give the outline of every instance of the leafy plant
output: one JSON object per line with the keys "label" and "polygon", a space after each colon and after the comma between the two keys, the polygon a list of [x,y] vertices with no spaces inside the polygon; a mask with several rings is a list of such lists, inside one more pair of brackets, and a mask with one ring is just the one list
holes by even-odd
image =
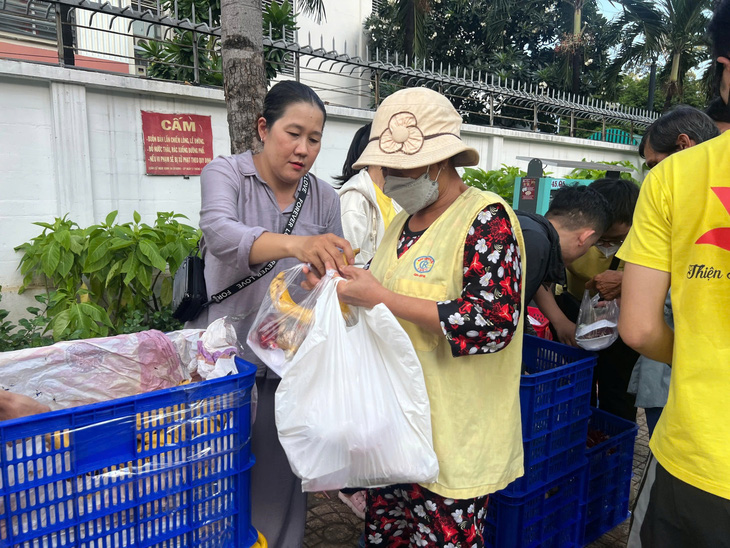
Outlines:
{"label": "leafy plant", "polygon": [[[136,54],[149,62],[147,74],[154,78],[187,82],[195,82],[195,52],[193,40],[196,40],[199,84],[223,86],[222,65],[219,42],[217,38],[187,31],[176,31],[168,41],[148,39],[139,41],[135,47]],[[262,10],[262,28],[264,35],[268,36],[270,31],[273,41],[284,37],[284,28],[288,32],[293,32],[298,29],[292,4],[287,0],[281,2],[274,0]],[[162,7],[170,13],[177,13],[178,18],[184,18],[200,20],[200,14],[211,14],[211,26],[221,25],[221,13],[220,0],[178,0],[177,7],[171,0],[162,2]],[[276,77],[285,65],[289,54],[266,46],[264,54],[266,75],[269,80]]]}
{"label": "leafy plant", "polygon": [[[52,338],[43,336],[49,321],[43,310],[36,307],[25,308],[31,318],[21,318],[17,325],[8,320],[9,312],[0,308],[0,352],[16,350],[24,348],[45,346],[53,342]],[[47,302],[47,295],[37,295],[34,299],[45,306]],[[3,297],[0,293],[0,301]]]}
{"label": "leafy plant", "polygon": [[465,168],[462,178],[467,185],[484,190],[493,192],[501,196],[510,206],[513,201],[515,178],[526,176],[526,172],[516,167],[503,164],[501,168],[494,170],[487,171],[477,168]]}
{"label": "leafy plant", "polygon": [[134,212],[134,222],[115,223],[117,215],[116,211],[109,214],[103,223],[83,229],[65,216],[50,223],[33,223],[44,228],[41,234],[15,249],[24,253],[20,263],[20,270],[24,277],[21,293],[37,278],[43,279],[46,289],[48,329],[52,330],[53,340],[95,337],[154,327],[166,330],[178,328],[180,324],[172,319],[169,308],[172,298],[172,278],[165,273],[173,275],[187,255],[195,248],[200,235],[199,230],[178,221],[183,215],[167,212],[158,213],[153,226],[142,223],[140,213]]}
{"label": "leafy plant", "polygon": [[[575,168],[564,178],[569,179],[591,179],[593,180],[606,177],[607,170],[600,170],[580,168]],[[608,166],[618,166],[627,167],[633,170],[636,174],[641,175],[641,170],[626,159],[625,161],[599,162]],[[632,176],[631,172],[620,172],[620,178],[632,181],[637,184],[641,184],[638,180]],[[585,157],[582,161],[586,161]]]}
{"label": "leafy plant", "polygon": [[[296,18],[292,6],[288,0],[284,0],[280,5],[277,1],[272,1],[262,12],[264,34],[268,36],[270,32],[272,40],[278,40],[284,38],[284,31],[293,32],[298,30]],[[275,78],[280,71],[284,68],[288,55],[284,51],[275,49],[270,47],[264,47],[264,53],[266,62],[265,67],[267,79],[271,80]]]}
{"label": "leafy plant", "polygon": [[[147,72],[150,77],[185,82],[195,82],[195,61],[197,47],[197,61],[199,69],[198,77],[201,84],[222,86],[221,59],[220,52],[213,37],[202,36],[188,31],[183,32],[176,32],[168,42],[161,42],[150,40],[140,40],[136,46],[138,55],[142,58],[150,61]],[[194,46],[194,39],[196,43],[196,49]]]}

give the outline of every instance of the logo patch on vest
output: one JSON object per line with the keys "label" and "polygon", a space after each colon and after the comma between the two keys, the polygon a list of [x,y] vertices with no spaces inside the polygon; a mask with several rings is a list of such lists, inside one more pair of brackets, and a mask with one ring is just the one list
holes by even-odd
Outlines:
{"label": "logo patch on vest", "polygon": [[429,256],[422,256],[415,259],[414,263],[414,267],[417,272],[421,274],[427,273],[431,271],[434,265],[435,261],[433,257]]}

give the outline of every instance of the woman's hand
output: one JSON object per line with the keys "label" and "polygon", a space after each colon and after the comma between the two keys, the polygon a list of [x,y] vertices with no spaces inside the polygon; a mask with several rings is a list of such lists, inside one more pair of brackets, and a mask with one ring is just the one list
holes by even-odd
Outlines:
{"label": "woman's hand", "polygon": [[381,285],[370,271],[360,268],[352,266],[347,266],[339,269],[346,281],[339,283],[337,287],[339,300],[346,304],[370,308],[385,301],[388,291]]}
{"label": "woman's hand", "polygon": [[312,268],[316,270],[320,277],[325,273],[329,265],[333,265],[339,270],[349,264],[354,264],[355,259],[352,248],[347,240],[330,233],[322,235],[310,236],[296,236],[291,249],[292,255],[302,262],[311,264]]}
{"label": "woman's hand", "polygon": [[[337,286],[338,297],[341,302],[350,305],[371,308],[384,301],[384,295],[387,291],[375,278],[371,272],[354,266],[346,266],[341,269],[343,280]],[[321,279],[317,272],[305,267],[303,271],[306,275],[306,281],[301,284],[306,290],[311,290]],[[325,270],[332,270],[335,268],[328,261],[325,265]],[[340,277],[338,273],[334,276]]]}
{"label": "woman's hand", "polygon": [[[345,280],[337,284],[338,299],[343,303],[350,305],[371,308],[379,304],[385,304],[392,314],[398,318],[411,322],[435,334],[444,335],[440,323],[436,301],[401,295],[387,289],[381,285],[370,271],[352,266],[347,266],[340,269]],[[306,281],[301,284],[306,289],[311,289],[319,282],[320,278],[316,272],[305,268]],[[327,263],[324,268],[332,269],[331,263]]]}

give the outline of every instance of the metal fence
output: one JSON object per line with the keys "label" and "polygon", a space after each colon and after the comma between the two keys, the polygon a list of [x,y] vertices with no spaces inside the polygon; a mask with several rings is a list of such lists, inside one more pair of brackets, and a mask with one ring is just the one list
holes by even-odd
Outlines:
{"label": "metal fence", "polygon": [[[397,53],[370,49],[357,45],[355,54],[350,55],[346,41],[338,51],[335,42],[329,50],[320,37],[319,46],[312,45],[311,35],[303,45],[297,32],[270,28],[264,35],[265,56],[277,71],[308,83],[331,104],[377,106],[384,97],[403,87],[426,86],[437,90],[451,99],[467,121],[471,123],[638,145],[639,134],[659,116],[653,112],[557,91],[544,85],[510,80],[457,67],[438,65],[429,60],[404,58]],[[55,28],[58,63],[67,66],[80,65],[79,59],[85,59],[84,67],[94,67],[93,59],[114,60],[131,75],[177,80],[199,85],[220,85],[220,29],[213,20],[212,14],[195,14],[194,7],[190,18],[179,18],[178,0],[163,3],[159,0],[113,0],[100,3],[87,0],[0,0],[0,19],[11,18],[17,28]]]}

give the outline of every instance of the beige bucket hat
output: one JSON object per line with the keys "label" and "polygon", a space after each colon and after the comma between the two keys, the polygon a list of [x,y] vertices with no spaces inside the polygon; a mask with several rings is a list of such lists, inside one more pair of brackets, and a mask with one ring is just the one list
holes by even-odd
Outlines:
{"label": "beige bucket hat", "polygon": [[466,145],[460,138],[461,117],[447,98],[435,91],[424,87],[403,89],[386,98],[378,108],[373,119],[369,142],[362,154],[353,165],[354,170],[369,166],[377,166],[398,169],[409,169],[431,165],[452,157],[455,167],[477,165],[480,158],[477,150]]}

